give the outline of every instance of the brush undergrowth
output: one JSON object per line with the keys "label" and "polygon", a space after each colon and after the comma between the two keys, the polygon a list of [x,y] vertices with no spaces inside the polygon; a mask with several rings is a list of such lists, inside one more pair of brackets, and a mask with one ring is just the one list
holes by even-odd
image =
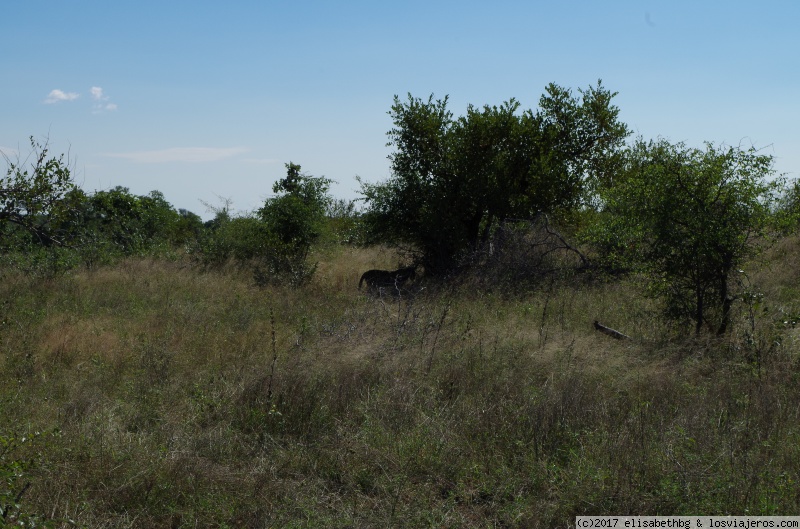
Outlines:
{"label": "brush undergrowth", "polygon": [[[662,323],[652,302],[642,299],[636,281],[554,283],[526,295],[483,294],[464,285],[448,290],[431,285],[402,299],[367,297],[356,290],[359,272],[392,259],[372,250],[341,249],[322,256],[315,280],[301,288],[256,287],[250,274],[235,270],[202,271],[180,262],[130,258],[115,265],[44,279],[2,271],[0,407],[0,499],[5,523],[58,527],[566,527],[582,514],[789,514],[800,510],[800,392],[796,319],[800,303],[781,273],[756,276],[768,295],[738,306],[736,330],[722,339],[682,338],[682,330]],[[618,342],[592,330],[595,318],[634,337]],[[796,260],[797,242],[779,249]]]}

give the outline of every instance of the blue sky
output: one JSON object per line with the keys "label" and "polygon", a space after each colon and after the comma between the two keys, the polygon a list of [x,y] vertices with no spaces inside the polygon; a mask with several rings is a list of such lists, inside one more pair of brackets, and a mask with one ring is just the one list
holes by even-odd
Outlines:
{"label": "blue sky", "polygon": [[513,97],[533,109],[550,81],[577,91],[602,80],[605,87],[616,92],[622,118],[638,135],[701,146],[703,141],[756,147],[775,157],[777,172],[800,177],[800,31],[800,2],[788,1],[491,1],[324,2],[320,1],[140,1],[136,2],[5,0],[0,18],[0,149],[13,157],[27,152],[27,138],[48,139],[54,153],[68,152],[76,179],[88,192],[123,185],[138,195],[159,189],[173,205],[210,217],[200,200],[220,205],[218,197],[231,198],[234,210],[247,211],[259,207],[291,160],[308,173],[336,180],[331,192],[339,198],[358,198],[357,175],[372,183],[390,177],[386,132],[392,127],[388,113],[394,95],[450,97],[450,110],[461,116],[469,105],[499,104]]}

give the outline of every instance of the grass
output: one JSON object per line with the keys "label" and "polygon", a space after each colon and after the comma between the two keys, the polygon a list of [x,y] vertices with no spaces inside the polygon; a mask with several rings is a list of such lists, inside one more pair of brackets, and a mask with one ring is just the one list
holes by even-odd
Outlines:
{"label": "grass", "polygon": [[[799,334],[787,315],[798,313],[797,273],[779,265],[800,257],[797,240],[786,240],[772,251],[772,268],[752,275],[752,283],[765,295],[758,305],[738,304],[735,330],[723,339],[694,339],[663,323],[635,281],[560,283],[526,295],[502,296],[468,288],[438,289],[433,285],[407,299],[373,299],[357,291],[358,276],[367,268],[394,268],[399,260],[391,252],[345,248],[324,252],[314,282],[302,288],[256,287],[251,276],[238,270],[203,271],[177,262],[130,258],[115,265],[44,280],[4,270],[0,285],[1,411],[0,501],[21,497],[7,517],[56,526],[125,527],[565,527],[581,514],[790,514],[800,509],[800,386],[798,382]],[[592,330],[595,318],[635,338],[618,342]]]}

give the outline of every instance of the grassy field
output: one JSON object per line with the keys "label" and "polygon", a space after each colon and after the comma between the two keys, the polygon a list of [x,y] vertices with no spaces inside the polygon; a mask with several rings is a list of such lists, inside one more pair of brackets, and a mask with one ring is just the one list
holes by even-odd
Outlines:
{"label": "grassy field", "polygon": [[[800,242],[787,238],[770,252],[766,269],[750,273],[752,287],[764,295],[736,305],[735,328],[726,338],[695,337],[663,322],[635,279],[611,282],[575,280],[514,296],[482,293],[466,285],[450,289],[418,280],[414,297],[375,299],[356,289],[360,273],[371,267],[393,268],[398,259],[387,251],[344,248],[324,253],[313,283],[299,289],[255,286],[251,274],[233,269],[205,271],[181,262],[128,259],[113,266],[43,279],[3,270],[0,300],[0,504],[8,505],[6,523],[18,518],[54,526],[117,527],[567,527],[581,514],[796,514],[800,509],[800,326]],[[633,339],[619,342],[593,330],[594,319],[626,333]]]}

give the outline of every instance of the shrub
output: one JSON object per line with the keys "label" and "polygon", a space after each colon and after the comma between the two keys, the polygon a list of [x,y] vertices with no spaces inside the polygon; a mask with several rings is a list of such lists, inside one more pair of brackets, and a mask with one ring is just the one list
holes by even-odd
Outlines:
{"label": "shrub", "polygon": [[691,149],[680,143],[673,145],[663,140],[647,142],[640,140],[627,152],[622,179],[604,193],[606,217],[594,230],[593,237],[608,259],[626,261],[647,274],[651,292],[665,300],[667,314],[677,319],[694,319],[696,334],[706,324],[722,335],[729,325],[731,307],[735,297],[734,274],[744,261],[759,252],[758,242],[770,238],[772,230],[772,210],[782,185],[781,180],[771,180],[773,159],[748,149],[717,147],[709,143],[702,149]]}
{"label": "shrub", "polygon": [[468,108],[466,116],[455,119],[447,107],[447,99],[434,101],[432,96],[426,101],[411,97],[405,102],[396,97],[390,113],[395,125],[388,135],[395,152],[391,155],[392,175],[388,182],[380,184],[361,183],[367,206],[365,219],[376,242],[410,246],[417,254],[416,258],[431,275],[446,275],[468,254],[487,241],[494,229],[508,219],[531,219],[539,212],[552,213],[575,208],[588,200],[593,189],[609,178],[618,158],[618,151],[628,133],[627,127],[617,120],[619,109],[611,103],[614,95],[599,84],[581,92],[581,101],[564,88],[551,84],[540,100],[540,110],[519,112],[519,103],[512,99],[499,107]]}

